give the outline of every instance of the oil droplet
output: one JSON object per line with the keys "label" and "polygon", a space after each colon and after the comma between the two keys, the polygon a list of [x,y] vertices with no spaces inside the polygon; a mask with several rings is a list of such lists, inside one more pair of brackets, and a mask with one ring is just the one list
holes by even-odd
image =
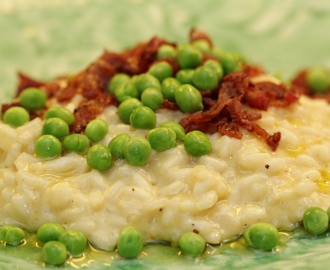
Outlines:
{"label": "oil droplet", "polygon": [[304,153],[305,149],[304,147],[300,146],[296,148],[291,148],[293,149],[289,148],[285,149],[286,154],[290,157],[293,158],[295,158],[300,155]]}
{"label": "oil droplet", "polygon": [[295,117],[290,117],[290,116],[286,118],[287,120],[291,125],[296,127],[299,126],[303,125],[303,123],[300,119]]}
{"label": "oil droplet", "polygon": [[319,187],[320,191],[326,193],[330,193],[330,171],[327,169],[325,168],[320,170],[319,171],[321,175],[321,176],[316,182],[316,183]]}

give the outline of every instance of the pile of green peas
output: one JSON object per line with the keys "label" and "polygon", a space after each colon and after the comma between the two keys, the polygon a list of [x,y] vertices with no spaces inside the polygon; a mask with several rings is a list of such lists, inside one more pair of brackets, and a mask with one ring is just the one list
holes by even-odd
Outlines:
{"label": "pile of green peas", "polygon": [[30,87],[23,90],[19,96],[19,106],[15,106],[10,108],[4,113],[3,118],[3,122],[15,128],[19,127],[30,121],[30,116],[29,112],[39,110],[46,106],[47,97],[46,93],[42,90],[34,87]]}
{"label": "pile of green peas", "polygon": [[[224,75],[233,72],[242,70],[243,59],[239,55],[227,53],[218,48],[212,48],[206,40],[197,40],[189,44],[183,44],[177,47],[167,44],[160,46],[157,53],[157,60],[150,67],[146,73],[130,76],[124,73],[118,73],[111,78],[108,87],[109,93],[114,95],[119,103],[118,116],[123,123],[131,125],[134,129],[144,129],[149,130],[146,138],[150,145],[151,149],[161,152],[176,146],[176,140],[184,141],[184,147],[191,156],[198,157],[210,153],[212,146],[207,136],[199,131],[193,131],[186,135],[182,127],[178,123],[164,124],[157,128],[155,111],[162,107],[164,99],[177,104],[181,111],[189,114],[204,109],[201,91],[214,91],[219,85]],[[109,143],[110,153],[117,159],[125,158],[132,165],[144,164],[150,152],[144,140],[145,146],[139,152],[145,152],[145,158],[137,157],[133,159],[127,155],[132,147],[124,147],[125,142],[129,140],[128,135],[121,134]],[[171,62],[178,62],[179,70],[175,71]],[[142,144],[141,139],[132,139]],[[204,58],[205,54],[209,56],[206,61]]]}
{"label": "pile of green peas", "polygon": [[[203,109],[202,96],[201,92],[208,90],[212,91],[216,89],[224,76],[229,73],[242,70],[243,58],[236,54],[225,52],[218,48],[212,48],[206,40],[197,40],[189,44],[182,44],[177,47],[167,44],[160,46],[157,53],[157,61],[154,62],[146,73],[137,75],[131,77],[124,73],[117,73],[110,81],[108,87],[109,93],[114,95],[120,104],[118,108],[118,115],[123,122],[131,125],[135,128],[150,129],[155,127],[156,119],[153,112],[162,106],[164,99],[176,103],[182,112],[192,113]],[[174,70],[171,62],[178,63],[179,70]]]}
{"label": "pile of green peas", "polygon": [[[88,249],[89,245],[87,239],[83,233],[77,230],[64,228],[61,224],[54,222],[48,222],[39,227],[36,233],[38,246],[41,250],[41,257],[44,263],[48,265],[60,266],[61,265],[71,258],[81,258]],[[143,250],[144,243],[142,234],[138,229],[133,226],[126,226],[120,230],[117,242],[116,251],[123,259],[132,259],[138,257]],[[200,235],[193,232],[187,232],[182,235],[179,240],[179,246],[183,253],[183,254],[194,257],[201,255],[204,251],[206,246],[206,242]],[[0,230],[0,241],[6,245],[22,245],[26,240],[26,234],[24,230],[15,225],[5,225]]]}
{"label": "pile of green peas", "polygon": [[45,263],[53,265],[60,265],[64,263],[67,259],[69,255],[73,257],[81,257],[87,248],[88,247],[88,243],[87,239],[83,233],[77,230],[71,229],[66,229],[59,223],[50,222],[42,225],[37,231],[37,239],[42,248],[42,258]]}
{"label": "pile of green peas", "polygon": [[[39,228],[36,234],[39,245],[41,248],[42,259],[45,263],[53,265],[61,265],[67,260],[68,256],[79,257],[84,253],[87,248],[87,239],[82,232],[72,229],[66,230],[63,226],[57,223],[49,222],[51,223],[46,223]],[[15,225],[6,225],[0,228],[0,240],[3,244],[13,246],[22,245],[26,240],[26,234],[24,230]]]}
{"label": "pile of green peas", "polygon": [[[201,92],[207,90],[213,90],[217,88],[224,75],[234,71],[241,70],[242,62],[240,58],[216,48],[211,48],[207,40],[197,40],[190,44],[183,44],[177,47],[165,44],[160,47],[157,54],[157,60],[146,73],[130,77],[129,75],[122,73],[116,74],[110,81],[108,87],[109,93],[114,94],[120,104],[118,108],[118,116],[124,123],[129,124],[136,129],[145,129],[150,130],[146,140],[139,138],[131,138],[126,147],[121,143],[109,143],[108,147],[97,143],[104,138],[108,130],[107,122],[97,118],[87,125],[85,134],[70,134],[70,126],[74,120],[72,113],[62,107],[54,107],[47,110],[41,136],[36,140],[35,147],[36,156],[43,159],[51,159],[60,155],[65,151],[86,155],[87,163],[91,168],[101,171],[106,171],[111,167],[115,159],[125,158],[131,165],[140,166],[145,164],[150,154],[150,148],[160,152],[175,147],[177,140],[184,141],[184,147],[190,154],[197,157],[209,153],[211,149],[211,145],[206,135],[199,132],[191,132],[186,137],[183,129],[179,130],[178,123],[175,128],[162,126],[156,127],[157,120],[155,111],[162,106],[164,99],[176,103],[183,112],[190,113],[203,109],[202,97]],[[20,107],[13,107],[6,111],[3,117],[4,122],[16,128],[29,121],[29,111],[38,110],[45,108],[47,99],[45,92],[37,88],[27,88],[19,95]],[[180,70],[174,74],[173,66],[165,59],[171,59],[179,64]],[[211,55],[213,59],[203,60],[203,55]]]}
{"label": "pile of green peas", "polygon": [[[47,110],[45,114],[45,121],[42,127],[42,135],[36,140],[34,150],[37,157],[46,160],[55,158],[61,155],[63,151],[70,152],[75,152],[81,155],[86,155],[87,164],[93,169],[103,172],[109,169],[116,159],[126,159],[129,164],[135,166],[143,166],[148,160],[152,149],[161,152],[177,146],[177,140],[184,141],[184,148],[193,156],[199,156],[207,154],[211,151],[211,144],[208,138],[204,133],[197,131],[190,132],[187,136],[182,126],[175,122],[165,122],[156,128],[156,117],[154,111],[149,107],[141,105],[141,101],[130,98],[122,103],[129,102],[129,106],[137,105],[130,117],[132,126],[136,128],[150,129],[146,137],[131,137],[126,134],[119,134],[109,142],[108,146],[98,143],[105,137],[108,132],[108,125],[103,119],[95,119],[88,123],[86,127],[85,134],[70,134],[70,126],[74,121],[74,116],[69,110],[63,107],[52,107]],[[17,107],[16,110],[22,110],[29,116],[28,110],[22,107]],[[44,92],[42,90],[33,89],[33,94]],[[148,80],[141,80],[141,84],[148,84]],[[31,89],[26,89],[21,93],[31,92]],[[123,111],[119,110],[118,115],[120,116]],[[126,75],[118,78],[127,78]],[[152,124],[149,123],[152,115]]]}
{"label": "pile of green peas", "polygon": [[34,150],[37,157],[43,159],[51,159],[61,155],[63,150],[70,152],[75,152],[82,155],[87,153],[92,142],[96,142],[103,139],[108,130],[108,125],[104,120],[96,119],[90,122],[86,128],[86,134],[70,134],[70,126],[74,121],[74,117],[70,110],[63,107],[50,107],[45,114],[45,121],[42,128],[42,134],[36,141]]}
{"label": "pile of green peas", "polygon": [[[67,260],[69,255],[73,257],[81,257],[88,247],[88,242],[84,234],[79,231],[72,229],[65,229],[61,224],[50,222],[51,223],[46,223],[39,228],[37,232],[37,238],[42,247],[42,258],[45,263],[53,265],[61,265]],[[131,259],[137,257],[142,252],[143,246],[143,240],[141,232],[132,226],[127,226],[120,231],[117,246],[117,251],[122,258]]]}
{"label": "pile of green peas", "polygon": [[[64,263],[71,257],[81,257],[88,250],[88,241],[84,234],[77,230],[71,229],[65,229],[61,224],[54,222],[44,223],[36,232],[38,245],[41,249],[42,259],[46,264],[53,265],[60,265]],[[262,222],[258,222],[248,227],[242,235],[247,247],[264,251],[272,251],[280,242],[280,235],[278,230],[273,224]],[[136,228],[130,225],[123,228],[119,233],[116,250],[119,255],[125,259],[130,259],[137,258],[143,250],[144,243],[142,233]],[[304,213],[302,223],[303,227],[309,234],[318,235],[326,233],[329,227],[330,207],[326,211],[318,207],[309,207]],[[193,231],[188,231],[179,237],[178,244],[182,254],[193,258],[201,256],[205,252],[207,245],[206,240],[197,232]],[[13,246],[23,244],[26,240],[26,236],[25,231],[15,225],[5,225],[0,230],[0,240],[3,244]]]}

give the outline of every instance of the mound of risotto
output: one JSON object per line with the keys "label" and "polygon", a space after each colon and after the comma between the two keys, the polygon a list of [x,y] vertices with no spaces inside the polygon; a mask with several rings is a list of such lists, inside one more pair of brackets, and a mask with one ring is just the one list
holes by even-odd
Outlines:
{"label": "mound of risotto", "polygon": [[[15,224],[34,231],[47,222],[55,222],[84,233],[91,243],[100,249],[115,250],[121,229],[131,225],[141,232],[144,242],[163,240],[177,245],[181,235],[188,232],[199,234],[208,244],[217,244],[235,239],[253,224],[261,222],[269,223],[281,230],[293,230],[302,220],[304,211],[311,206],[317,206],[325,210],[330,206],[330,129],[329,125],[330,107],[326,99],[316,99],[304,92],[309,86],[306,74],[288,85],[257,67],[251,65],[240,55],[224,51],[214,46],[210,38],[203,32],[193,29],[186,44],[177,44],[157,37],[121,53],[106,51],[83,71],[73,76],[58,78],[50,82],[41,82],[21,73],[16,97],[11,104],[3,104],[0,126],[0,220],[2,225]],[[73,121],[66,121],[60,114],[50,116],[50,109],[64,108]],[[47,120],[58,117],[66,123],[66,128],[46,125]],[[82,141],[63,142],[73,134],[79,134],[88,143],[82,146]],[[143,142],[143,147],[129,148],[128,144],[135,138]],[[36,145],[47,136],[56,142],[56,149],[47,141]],[[123,134],[125,139],[115,145],[114,139]],[[92,129],[90,123],[101,123]],[[169,132],[173,137],[166,137]]]}

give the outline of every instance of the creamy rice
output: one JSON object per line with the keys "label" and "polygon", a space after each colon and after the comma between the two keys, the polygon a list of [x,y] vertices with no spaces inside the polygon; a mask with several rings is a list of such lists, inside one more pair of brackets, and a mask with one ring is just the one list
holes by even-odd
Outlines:
{"label": "creamy rice", "polygon": [[[330,173],[330,128],[328,123],[330,118],[330,106],[323,100],[313,100],[303,95],[298,103],[285,108],[272,108],[261,112],[263,116],[257,123],[270,133],[281,131],[282,137],[278,149],[274,152],[263,142],[247,131],[241,140],[215,134],[209,136],[213,146],[212,154],[198,158],[188,155],[180,141],[177,147],[161,153],[153,151],[147,164],[142,167],[134,167],[127,164],[125,160],[116,161],[114,165],[109,171],[102,173],[89,168],[84,157],[73,153],[52,160],[44,161],[35,158],[33,150],[35,141],[41,134],[43,120],[38,118],[21,127],[14,129],[0,122],[0,205],[0,219],[3,224],[14,223],[35,231],[44,222],[54,221],[82,231],[92,243],[102,249],[111,250],[115,248],[120,229],[127,225],[133,225],[141,231],[146,242],[157,239],[169,241],[175,246],[180,235],[188,231],[197,230],[208,243],[216,244],[233,239],[242,233],[247,226],[260,221],[269,222],[283,230],[292,230],[302,218],[304,210],[311,206],[319,206],[324,209],[328,209],[330,202],[330,183],[328,177]],[[122,124],[116,113],[117,107],[109,106],[100,117],[109,123],[109,133],[101,143],[107,144],[118,133],[127,133],[131,135],[143,136],[148,132],[144,130],[134,130],[128,125]],[[181,111],[157,110],[157,125],[165,121],[179,121],[184,115]],[[76,97],[67,107],[72,109],[80,97]]]}

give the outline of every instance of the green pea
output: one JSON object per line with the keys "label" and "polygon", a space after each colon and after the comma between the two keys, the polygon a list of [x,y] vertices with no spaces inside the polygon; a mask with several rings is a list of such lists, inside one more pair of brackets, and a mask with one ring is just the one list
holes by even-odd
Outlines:
{"label": "green pea", "polygon": [[175,100],[180,109],[184,112],[188,113],[192,113],[203,109],[202,97],[199,91],[193,86],[189,84],[184,84],[177,88],[175,92]]}
{"label": "green pea", "polygon": [[318,67],[314,67],[316,68],[312,68],[307,71],[306,80],[308,85],[313,92],[318,93],[323,93],[327,92],[328,89],[329,91],[330,83],[330,75],[324,68]]}
{"label": "green pea", "polygon": [[243,55],[239,53],[234,53],[234,54],[239,61],[241,61],[242,64],[248,64],[248,59]]}
{"label": "green pea", "polygon": [[176,58],[177,54],[177,52],[176,48],[172,46],[167,44],[164,44],[160,46],[157,52],[157,59],[161,59],[166,58],[172,59],[172,60]]}
{"label": "green pea", "polygon": [[176,79],[182,84],[192,84],[193,78],[195,71],[195,69],[180,69],[176,74]]}
{"label": "green pea", "polygon": [[122,257],[130,259],[133,258],[137,257],[142,251],[143,247],[143,241],[142,234],[135,228],[131,226],[130,226],[123,228],[120,233],[117,245],[118,252]]}
{"label": "green pea", "polygon": [[25,237],[25,233],[21,228],[14,226],[8,228],[5,236],[4,240],[7,245],[18,245],[24,242],[26,235]]}
{"label": "green pea", "polygon": [[211,51],[211,47],[208,41],[204,39],[200,39],[196,40],[191,44],[198,49],[203,53],[207,54]]}
{"label": "green pea", "polygon": [[139,106],[131,113],[130,118],[130,123],[133,128],[138,129],[151,129],[155,127],[157,119],[155,114],[153,110],[151,108],[144,106]]}
{"label": "green pea", "polygon": [[27,88],[20,93],[19,98],[19,102],[21,106],[28,110],[37,110],[42,109],[45,105],[47,100],[47,96],[45,92],[42,90],[37,88],[31,87],[32,88]]}
{"label": "green pea", "polygon": [[148,107],[152,109],[152,110],[156,110],[160,108],[163,102],[163,96],[161,92],[158,89],[154,88],[148,88],[146,89],[145,89],[141,96],[141,100],[143,105]]}
{"label": "green pea", "polygon": [[224,71],[224,74],[228,74],[234,72],[242,71],[242,63],[240,59],[236,54],[230,53],[226,53],[222,55],[222,57],[220,61]]}
{"label": "green pea", "polygon": [[192,77],[193,84],[196,88],[203,91],[204,90],[214,90],[218,85],[218,77],[214,70],[206,66],[202,66],[197,68],[196,69],[193,78]]}
{"label": "green pea", "polygon": [[327,231],[329,224],[329,220],[327,212],[322,209],[318,207],[310,207],[304,212],[303,219],[303,225],[306,231],[310,233],[311,234],[318,235],[323,233]]}
{"label": "green pea", "polygon": [[141,101],[135,98],[130,98],[121,103],[118,108],[118,115],[121,121],[125,123],[126,124],[130,124],[130,116],[133,111],[138,107],[143,105]]}
{"label": "green pea", "polygon": [[211,55],[212,55],[218,59],[219,60],[221,60],[224,56],[226,53],[223,49],[218,47],[214,47],[211,51]]}
{"label": "green pea", "polygon": [[69,133],[69,127],[67,123],[61,119],[59,118],[50,118],[46,120],[42,128],[42,134],[49,134],[54,136],[59,139],[61,139],[68,135]]}
{"label": "green pea", "polygon": [[161,127],[150,130],[147,135],[147,139],[149,142],[151,146],[151,148],[159,152],[165,151],[176,146],[176,134],[172,129],[163,127]]}
{"label": "green pea", "polygon": [[195,48],[193,45],[189,44],[184,44],[179,46],[178,50],[177,55],[178,62],[181,69],[189,69],[194,68],[200,64],[202,60],[202,54],[199,49]]}
{"label": "green pea", "polygon": [[161,82],[165,79],[173,76],[173,69],[171,65],[167,62],[166,61],[162,61],[154,64],[149,68],[148,73],[152,74],[154,76]]}
{"label": "green pea", "polygon": [[130,77],[127,74],[123,73],[118,73],[113,76],[108,85],[108,91],[110,94],[114,94],[117,87],[121,85],[123,83],[130,81]]}
{"label": "green pea", "polygon": [[131,78],[131,82],[136,85],[137,80],[138,82],[139,76],[142,74],[138,75],[133,75]]}
{"label": "green pea", "polygon": [[103,172],[109,169],[112,165],[112,156],[110,152],[109,148],[104,145],[100,144],[94,144],[88,151],[86,157],[87,164],[93,169]]}
{"label": "green pea", "polygon": [[203,238],[202,236],[193,232],[187,232],[180,236],[179,241],[179,246],[183,253],[189,256],[196,257],[200,255],[204,252],[206,246],[206,242]]}
{"label": "green pea", "polygon": [[[330,206],[327,210],[327,213],[329,221],[330,223]],[[0,232],[1,234],[1,230]],[[1,241],[1,237],[0,239]]]}
{"label": "green pea", "polygon": [[94,142],[98,142],[102,140],[106,135],[108,132],[108,123],[101,119],[95,119],[88,123],[85,130],[86,135],[90,140]]}
{"label": "green pea", "polygon": [[62,144],[65,150],[66,150],[69,152],[75,152],[81,155],[86,154],[90,147],[90,142],[89,138],[85,135],[81,134],[70,134],[64,138]]}
{"label": "green pea", "polygon": [[46,120],[47,119],[54,118],[59,118],[66,122],[69,126],[70,125],[74,122],[74,116],[72,112],[67,109],[63,107],[52,107],[48,109],[45,115]]}
{"label": "green pea", "polygon": [[37,240],[44,244],[47,242],[52,241],[56,241],[58,240],[60,235],[65,229],[61,224],[52,222],[48,222],[40,226],[38,230],[37,231]]}
{"label": "green pea", "polygon": [[115,91],[114,93],[119,103],[121,103],[125,100],[129,98],[138,98],[139,96],[139,94],[134,83],[130,81],[129,82],[125,82],[118,86]]}
{"label": "green pea", "polygon": [[59,237],[59,242],[63,243],[70,254],[75,257],[80,256],[86,250],[87,246],[87,240],[85,236],[82,232],[73,229],[69,229],[62,232]]}
{"label": "green pea", "polygon": [[17,226],[13,225],[3,225],[5,226],[1,227],[0,232],[0,240],[3,241],[5,240],[6,235],[7,231],[11,228],[15,228]]}
{"label": "green pea", "polygon": [[211,59],[208,60],[204,62],[204,66],[205,66],[212,69],[217,75],[218,79],[218,81],[222,79],[224,74],[224,73],[223,69],[221,65],[218,61]]}
{"label": "green pea", "polygon": [[62,145],[61,143],[55,136],[46,134],[41,136],[36,140],[34,149],[37,157],[43,159],[49,159],[54,158],[60,155],[62,151]]}
{"label": "green pea", "polygon": [[176,89],[182,84],[175,78],[169,77],[171,78],[167,78],[162,81],[162,92],[163,98],[168,100],[172,102],[176,101],[175,100],[174,94]]}
{"label": "green pea", "polygon": [[123,159],[125,158],[124,153],[124,148],[125,144],[129,141],[131,137],[127,134],[123,133],[116,136],[109,142],[108,146],[112,155],[115,159]]}
{"label": "green pea", "polygon": [[149,141],[142,137],[133,137],[125,144],[124,149],[124,154],[125,158],[128,163],[129,164],[133,166],[142,166],[147,163],[148,160],[151,152],[151,147]]}
{"label": "green pea", "polygon": [[176,135],[176,140],[180,140],[183,141],[185,137],[186,133],[183,127],[179,124],[175,122],[171,121],[166,121],[168,122],[163,122],[160,126],[160,127],[164,127],[172,129],[175,133]]}
{"label": "green pea", "polygon": [[60,265],[64,263],[66,261],[67,257],[67,250],[64,244],[60,242],[56,241],[49,241],[43,246],[42,251],[42,259],[45,263],[53,265]]}
{"label": "green pea", "polygon": [[156,77],[149,73],[146,73],[142,74],[137,76],[137,77],[134,81],[136,87],[140,97],[141,95],[145,89],[150,88],[155,88],[161,91],[161,85],[159,81]]}
{"label": "green pea", "polygon": [[258,249],[267,251],[272,249],[278,245],[279,241],[279,234],[277,228],[271,224],[267,223],[256,223],[252,225],[244,232],[244,238],[248,246]]}
{"label": "green pea", "polygon": [[210,153],[212,149],[212,145],[207,135],[200,131],[197,130],[189,132],[185,137],[184,142],[184,147],[187,152],[193,156],[198,157],[209,154]]}
{"label": "green pea", "polygon": [[9,125],[14,128],[21,126],[30,121],[30,116],[28,112],[24,108],[20,107],[12,107],[5,111],[5,112],[3,116],[4,122],[5,123],[8,125]]}

